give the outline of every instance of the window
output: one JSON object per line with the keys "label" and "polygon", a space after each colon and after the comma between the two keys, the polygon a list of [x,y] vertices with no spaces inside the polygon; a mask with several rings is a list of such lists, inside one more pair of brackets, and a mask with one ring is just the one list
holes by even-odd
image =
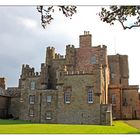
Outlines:
{"label": "window", "polygon": [[64,95],[65,104],[66,102],[67,104],[70,103],[70,99],[71,97],[70,92],[65,92]]}
{"label": "window", "polygon": [[125,97],[123,100],[123,106],[127,106],[127,104],[128,106],[127,101]]}
{"label": "window", "polygon": [[4,95],[4,92],[2,88],[0,86],[0,95]]}
{"label": "window", "polygon": [[29,98],[29,102],[30,104],[34,104],[35,102],[35,95],[30,95]]}
{"label": "window", "polygon": [[34,115],[34,111],[35,110],[31,109],[29,111],[29,116],[33,117]]}
{"label": "window", "polygon": [[111,62],[110,67],[110,71],[111,73],[114,72],[113,62],[112,64]]}
{"label": "window", "polygon": [[66,86],[68,87],[64,87],[64,103],[69,104],[71,101],[71,97],[72,87],[70,86]]}
{"label": "window", "polygon": [[115,78],[116,75],[113,73],[111,73],[111,77],[112,79]]}
{"label": "window", "polygon": [[47,103],[51,103],[52,99],[52,96],[51,95],[47,95]]}
{"label": "window", "polygon": [[90,88],[88,90],[88,103],[93,103],[93,90],[94,89]]}
{"label": "window", "polygon": [[46,115],[46,119],[48,120],[52,119],[52,113],[51,112],[47,112]]}
{"label": "window", "polygon": [[91,64],[96,64],[96,56],[93,56],[91,59]]}
{"label": "window", "polygon": [[31,81],[30,87],[31,85],[31,90],[35,90],[35,81]]}
{"label": "window", "polygon": [[112,104],[116,104],[116,96],[114,95],[112,95]]}

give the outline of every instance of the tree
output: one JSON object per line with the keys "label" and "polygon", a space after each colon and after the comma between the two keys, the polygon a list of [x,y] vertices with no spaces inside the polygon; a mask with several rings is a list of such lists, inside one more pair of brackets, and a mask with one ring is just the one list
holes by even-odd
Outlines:
{"label": "tree", "polygon": [[[52,14],[52,13],[56,11],[55,10],[54,6],[45,6],[47,7],[43,6],[37,6],[38,13],[39,11],[41,15],[41,26],[42,24],[43,28],[46,28],[47,24],[50,24],[53,19]],[[58,5],[60,6],[56,6],[60,12],[61,11],[66,17],[70,17],[70,19],[73,15],[73,14],[77,12],[76,9],[78,7],[74,6],[68,6],[60,5],[62,6]]]}
{"label": "tree", "polygon": [[104,22],[111,24],[109,25],[114,25],[115,20],[116,21],[119,21],[121,24],[124,30],[126,29],[130,29],[136,27],[140,27],[140,6],[111,6],[108,8],[102,8],[100,14],[99,12],[100,19]]}

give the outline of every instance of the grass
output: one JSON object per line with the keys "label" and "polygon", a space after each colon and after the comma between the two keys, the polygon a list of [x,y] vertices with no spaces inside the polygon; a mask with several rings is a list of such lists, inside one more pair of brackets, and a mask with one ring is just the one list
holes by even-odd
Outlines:
{"label": "grass", "polygon": [[132,127],[121,121],[115,121],[113,122],[113,126],[109,126],[93,125],[73,125],[55,124],[35,124],[24,121],[18,120],[0,120],[0,134],[140,134],[140,130],[136,129],[137,128]]}

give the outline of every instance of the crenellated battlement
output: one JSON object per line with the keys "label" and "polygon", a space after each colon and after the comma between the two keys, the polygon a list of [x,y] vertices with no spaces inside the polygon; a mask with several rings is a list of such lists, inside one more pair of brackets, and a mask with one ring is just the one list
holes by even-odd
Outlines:
{"label": "crenellated battlement", "polygon": [[107,48],[107,46],[105,45],[97,45],[99,46],[94,46],[94,48],[106,50]]}
{"label": "crenellated battlement", "polygon": [[55,48],[53,47],[47,47],[46,52],[46,61],[45,59],[46,64],[50,64],[53,59],[55,59]]}
{"label": "crenellated battlement", "polygon": [[77,71],[79,70],[73,71],[68,71],[66,68],[64,71],[64,75],[81,75],[94,74],[95,70],[96,71],[102,70],[103,66],[101,65],[96,64],[92,66],[92,70],[90,72],[88,71],[81,71],[83,70],[79,71],[81,70]]}
{"label": "crenellated battlement", "polygon": [[53,59],[64,59],[64,56],[59,54],[60,53],[55,53],[55,58]]}
{"label": "crenellated battlement", "polygon": [[67,65],[71,65],[74,66],[75,64],[76,50],[74,46],[75,45],[67,45],[66,48],[66,54],[65,59],[66,57],[66,63]]}
{"label": "crenellated battlement", "polygon": [[22,72],[21,77],[22,79],[26,79],[28,77],[36,77],[40,76],[40,73],[39,72],[35,72],[35,71],[34,67],[30,67],[27,63],[26,66],[24,63],[22,66]]}
{"label": "crenellated battlement", "polygon": [[76,48],[73,46],[75,45],[68,44],[70,45],[66,45],[66,49]]}

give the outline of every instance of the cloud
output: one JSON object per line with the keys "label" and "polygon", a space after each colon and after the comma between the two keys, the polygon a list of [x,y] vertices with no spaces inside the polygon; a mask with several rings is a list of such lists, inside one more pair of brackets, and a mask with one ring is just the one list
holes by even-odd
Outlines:
{"label": "cloud", "polygon": [[34,20],[27,18],[25,18],[19,17],[18,21],[19,20],[20,23],[21,21],[21,25],[22,24],[26,27],[30,29],[34,29],[37,28],[37,22]]}
{"label": "cloud", "polygon": [[[137,64],[140,59],[139,54],[139,43],[140,29],[137,29],[124,31],[119,23],[115,23],[115,25],[111,26],[105,23],[101,22],[97,14],[100,10],[100,6],[79,6],[77,9],[77,13],[70,19],[66,18],[61,12],[56,13],[54,19],[50,25],[48,25],[46,30],[43,29],[40,22],[40,15],[37,11],[35,6],[0,6],[0,20],[1,18],[0,27],[0,50],[1,48],[0,55],[0,65],[1,67],[0,72],[0,76],[7,77],[8,82],[8,86],[17,86],[18,80],[21,70],[21,65],[26,63],[31,65],[31,66],[35,67],[36,71],[40,71],[40,65],[43,61],[44,63],[46,47],[51,46],[55,47],[58,53],[65,54],[65,46],[68,44],[73,44],[77,47],[79,47],[79,35],[83,34],[83,30],[88,30],[92,34],[93,40],[93,47],[100,44],[104,44],[108,46],[108,54],[115,54],[115,47],[118,53],[123,54],[128,54],[130,62],[130,73],[131,83],[140,84],[140,78],[135,73],[139,74],[139,68]],[[135,60],[136,64],[132,62]]]}

